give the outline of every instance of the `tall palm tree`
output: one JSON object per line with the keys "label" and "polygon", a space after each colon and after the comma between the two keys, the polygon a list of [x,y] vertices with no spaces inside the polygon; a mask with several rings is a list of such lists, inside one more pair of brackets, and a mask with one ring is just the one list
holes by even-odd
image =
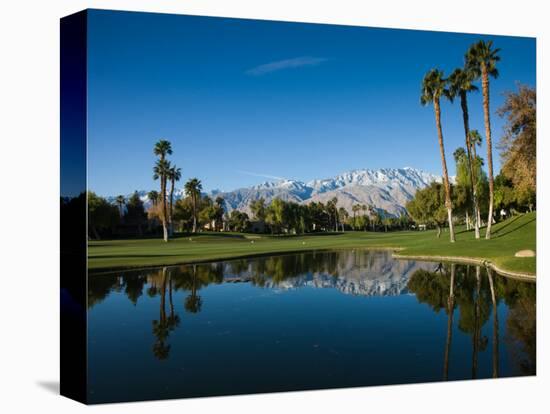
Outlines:
{"label": "tall palm tree", "polygon": [[167,175],[170,169],[170,163],[166,161],[166,156],[172,154],[172,149],[171,144],[169,141],[161,139],[154,145],[153,153],[160,158],[159,159],[154,168],[154,178],[155,180],[159,179],[161,186],[160,197],[162,212],[163,238],[166,243],[168,240],[167,216],[166,199],[166,189]]}
{"label": "tall palm tree", "polygon": [[166,243],[168,240],[167,211],[166,204],[166,193],[167,177],[170,171],[170,162],[165,159],[158,159],[153,170],[154,172],[153,178],[156,180],[160,180],[161,188],[160,194],[161,208],[162,210],[161,217],[163,228],[163,238]]}
{"label": "tall palm tree", "polygon": [[171,155],[172,153],[172,149],[171,144],[169,141],[160,139],[155,145],[153,151],[156,156],[158,156],[161,160],[165,159],[167,155]]}
{"label": "tall palm tree", "polygon": [[482,140],[482,138],[478,130],[471,130],[469,136],[469,140],[471,147],[472,156],[475,161],[477,158],[477,153],[476,146],[481,146]]}
{"label": "tall palm tree", "polygon": [[202,186],[201,181],[196,178],[192,178],[187,181],[185,185],[185,191],[187,195],[191,198],[193,209],[193,233],[196,233],[197,229],[198,220],[198,216],[197,207],[200,194],[202,190]]}
{"label": "tall palm tree", "polygon": [[122,218],[124,213],[123,206],[125,205],[126,201],[124,196],[122,195],[118,195],[115,201],[118,206],[119,210],[120,217]]}
{"label": "tall palm tree", "polygon": [[159,194],[157,191],[153,190],[147,193],[147,195],[148,201],[149,199],[152,203],[155,207],[157,203],[159,198]]}
{"label": "tall palm tree", "polygon": [[445,97],[452,100],[452,97],[447,89],[447,81],[443,76],[443,72],[437,69],[431,69],[425,76],[423,80],[420,101],[422,105],[433,104],[440,151],[443,173],[445,193],[445,205],[447,209],[450,235],[450,241],[455,243],[455,238],[452,217],[452,206],[449,180],[446,161],[442,129],[441,124],[441,117],[440,98]]}
{"label": "tall palm tree", "polygon": [[364,222],[364,231],[367,231],[368,227],[368,224],[367,213],[369,210],[369,206],[362,204],[361,207],[361,211],[363,212]]}
{"label": "tall palm tree", "polygon": [[357,204],[355,204],[352,206],[353,218],[353,229],[355,232],[356,228],[356,217],[357,213],[361,210],[361,205]]}
{"label": "tall palm tree", "polygon": [[481,40],[470,47],[466,54],[466,67],[473,72],[477,78],[481,78],[483,101],[484,118],[487,146],[487,157],[489,188],[489,207],[488,220],[486,232],[486,239],[490,239],[493,214],[494,194],[494,186],[491,130],[489,100],[489,77],[498,78],[497,62],[501,59],[498,54],[501,49],[493,48],[492,40],[486,42]]}
{"label": "tall palm tree", "polygon": [[[474,185],[477,191],[478,181],[478,174],[480,167],[476,147],[480,147],[482,142],[482,138],[478,130],[471,130],[469,136],[469,142],[471,146],[471,152],[473,160],[474,176],[473,175]],[[479,198],[478,200],[477,221],[479,222],[481,227],[482,222],[481,219],[481,215],[479,207]]]}
{"label": "tall palm tree", "polygon": [[169,205],[169,213],[168,217],[169,221],[169,233],[171,237],[173,234],[173,198],[175,187],[175,183],[181,179],[181,168],[174,165],[170,169],[167,178],[170,182],[171,186],[170,188]]}
{"label": "tall palm tree", "polygon": [[477,190],[474,184],[474,174],[470,140],[469,117],[467,98],[467,93],[479,90],[473,83],[475,76],[474,72],[470,70],[457,68],[449,77],[449,92],[452,97],[460,97],[461,108],[462,110],[466,145],[467,161],[470,178],[470,189],[472,196],[472,205],[475,218],[474,220],[475,238],[479,240],[480,234],[479,230],[480,224],[478,220],[478,213],[479,207],[477,199]]}

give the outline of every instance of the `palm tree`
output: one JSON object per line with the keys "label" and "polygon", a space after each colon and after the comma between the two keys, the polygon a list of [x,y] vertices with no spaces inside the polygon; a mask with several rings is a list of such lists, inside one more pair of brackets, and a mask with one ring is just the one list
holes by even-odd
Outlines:
{"label": "palm tree", "polygon": [[120,217],[122,218],[124,213],[123,207],[125,204],[126,203],[125,198],[123,195],[118,195],[115,201],[118,206],[119,210]]}
{"label": "palm tree", "polygon": [[152,203],[155,207],[157,203],[159,198],[159,194],[157,191],[153,190],[147,193],[147,195],[148,201],[149,199]]}
{"label": "palm tree", "polygon": [[166,191],[167,177],[170,171],[170,162],[164,159],[158,159],[153,170],[154,172],[153,178],[156,180],[160,180],[161,186],[160,196],[161,206],[162,211],[161,216],[163,228],[163,238],[166,243],[168,240],[167,214],[166,201]]}
{"label": "palm tree", "polygon": [[170,191],[169,206],[169,212],[168,216],[169,222],[169,233],[171,237],[173,234],[173,196],[175,187],[175,183],[181,179],[181,168],[174,165],[170,169],[167,177],[170,181],[171,185]]}
{"label": "palm tree", "polygon": [[170,169],[170,163],[166,161],[166,156],[172,154],[172,149],[170,141],[160,139],[154,146],[153,153],[160,158],[159,159],[154,168],[154,180],[160,179],[161,188],[160,197],[162,212],[163,234],[163,238],[166,243],[168,240],[167,218],[166,199],[166,187],[167,175]]}
{"label": "palm tree", "polygon": [[466,144],[467,162],[470,178],[470,189],[472,196],[473,211],[475,217],[474,221],[475,237],[478,240],[480,236],[479,230],[480,224],[478,220],[478,213],[479,207],[477,199],[477,190],[474,184],[474,174],[470,140],[469,117],[467,98],[467,93],[479,90],[473,83],[475,76],[474,72],[470,70],[457,68],[449,77],[449,92],[451,96],[455,97],[459,96],[462,110]]}
{"label": "palm tree", "polygon": [[361,205],[357,204],[355,204],[352,206],[353,218],[353,230],[356,230],[356,217],[357,213],[361,210]]}
{"label": "palm tree", "polygon": [[196,178],[192,178],[187,181],[185,185],[185,191],[187,195],[191,198],[193,209],[193,233],[196,233],[197,229],[198,216],[197,207],[199,197],[202,190],[202,186],[201,181]]}
{"label": "palm tree", "polygon": [[450,234],[450,241],[455,243],[455,238],[452,217],[452,207],[450,190],[450,186],[445,155],[443,136],[441,124],[441,117],[440,98],[446,97],[452,100],[452,97],[446,87],[448,82],[443,76],[443,72],[436,69],[431,69],[425,76],[422,83],[421,97],[420,101],[423,106],[433,103],[434,109],[442,165],[445,193],[445,205],[447,209]]}
{"label": "palm tree", "polygon": [[472,156],[475,161],[477,159],[477,155],[476,146],[481,146],[482,140],[482,138],[478,130],[471,130],[469,136],[469,141],[471,146]]}
{"label": "palm tree", "polygon": [[159,140],[155,145],[153,150],[154,154],[160,158],[162,160],[166,159],[166,155],[171,155],[172,153],[172,149],[171,144],[169,141],[165,140]]}
{"label": "palm tree", "polygon": [[364,224],[364,231],[367,231],[368,229],[368,224],[369,220],[368,216],[369,206],[362,204],[360,207],[361,211],[363,212]]}
{"label": "palm tree", "polygon": [[[474,185],[477,192],[478,180],[478,172],[479,172],[478,168],[481,168],[479,164],[476,147],[480,147],[482,142],[482,138],[478,130],[471,130],[469,136],[469,140],[471,147],[471,151],[473,162],[474,173],[473,177]],[[478,201],[477,220],[482,226],[481,216],[479,206],[479,198]]]}
{"label": "palm tree", "polygon": [[486,239],[490,239],[493,214],[494,194],[493,162],[492,157],[492,146],[489,103],[489,77],[498,78],[498,72],[496,65],[500,58],[498,55],[500,48],[493,49],[492,41],[485,42],[481,40],[470,47],[466,54],[466,64],[469,70],[473,72],[477,78],[481,78],[483,101],[484,118],[487,146],[487,159],[489,187],[489,207],[488,220],[486,232]]}

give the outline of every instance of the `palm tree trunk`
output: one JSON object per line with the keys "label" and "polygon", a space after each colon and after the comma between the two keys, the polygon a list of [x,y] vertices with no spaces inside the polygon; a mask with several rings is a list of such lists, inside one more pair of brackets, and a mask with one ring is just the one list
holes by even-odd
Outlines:
{"label": "palm tree trunk", "polygon": [[163,239],[166,243],[168,240],[167,215],[166,200],[166,176],[163,175],[161,178],[161,194],[162,200],[161,198],[162,215],[163,235]]}
{"label": "palm tree trunk", "polygon": [[488,169],[489,191],[489,209],[486,233],[486,239],[491,239],[491,232],[493,212],[494,196],[493,160],[492,159],[492,145],[490,121],[489,102],[489,80],[487,70],[485,66],[482,66],[482,85],[483,101],[484,117],[487,146],[487,161]]}
{"label": "palm tree trunk", "polygon": [[475,182],[473,164],[471,148],[469,136],[470,135],[469,124],[469,113],[468,109],[466,92],[462,90],[461,95],[461,105],[463,116],[463,120],[465,133],[467,154],[468,165],[470,178],[470,188],[472,195],[472,200],[474,216],[475,216],[474,220],[475,238],[479,239],[480,235],[479,230],[479,222],[477,218],[478,215],[477,212],[479,209],[477,198],[477,191]]}
{"label": "palm tree trunk", "polygon": [[172,178],[171,183],[170,197],[169,210],[169,232],[170,236],[173,236],[173,197],[175,182]]}
{"label": "palm tree trunk", "polygon": [[196,233],[197,229],[197,217],[196,200],[196,196],[194,193],[192,197],[193,205],[193,228],[192,232],[195,233]]}
{"label": "palm tree trunk", "polygon": [[434,106],[439,144],[444,178],[445,198],[445,204],[447,209],[448,215],[448,219],[450,235],[450,241],[455,243],[455,238],[452,217],[452,207],[450,190],[450,186],[445,155],[443,136],[441,125],[441,113],[439,101],[438,99],[434,99]]}

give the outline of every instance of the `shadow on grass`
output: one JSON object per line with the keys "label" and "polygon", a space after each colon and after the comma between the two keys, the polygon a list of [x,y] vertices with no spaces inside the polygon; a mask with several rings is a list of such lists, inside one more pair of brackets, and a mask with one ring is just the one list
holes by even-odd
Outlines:
{"label": "shadow on grass", "polygon": [[495,232],[492,234],[492,238],[498,238],[503,237],[509,234],[516,232],[529,224],[536,221],[536,217],[510,230],[503,233],[500,232],[503,228],[508,226],[509,224],[506,225],[501,228],[500,228]]}

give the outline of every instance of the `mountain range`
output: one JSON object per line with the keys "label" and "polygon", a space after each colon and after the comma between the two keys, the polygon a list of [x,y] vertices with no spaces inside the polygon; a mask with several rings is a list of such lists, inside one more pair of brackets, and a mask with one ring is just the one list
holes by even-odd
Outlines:
{"label": "mountain range", "polygon": [[[363,169],[346,172],[330,178],[312,180],[307,182],[287,179],[265,182],[261,184],[224,192],[216,190],[206,194],[213,198],[220,196],[224,198],[227,211],[238,210],[250,213],[250,202],[263,197],[267,204],[276,197],[298,203],[308,203],[313,201],[326,203],[330,198],[338,197],[338,206],[343,207],[351,213],[353,204],[364,204],[369,205],[392,216],[400,216],[406,211],[405,206],[407,202],[413,198],[416,191],[427,186],[434,181],[441,182],[441,177],[415,168],[406,167],[402,168]],[[146,191],[138,192],[146,207],[150,205]],[[183,191],[179,189],[175,191],[175,200],[185,197]],[[114,202],[114,196],[107,199]]]}

